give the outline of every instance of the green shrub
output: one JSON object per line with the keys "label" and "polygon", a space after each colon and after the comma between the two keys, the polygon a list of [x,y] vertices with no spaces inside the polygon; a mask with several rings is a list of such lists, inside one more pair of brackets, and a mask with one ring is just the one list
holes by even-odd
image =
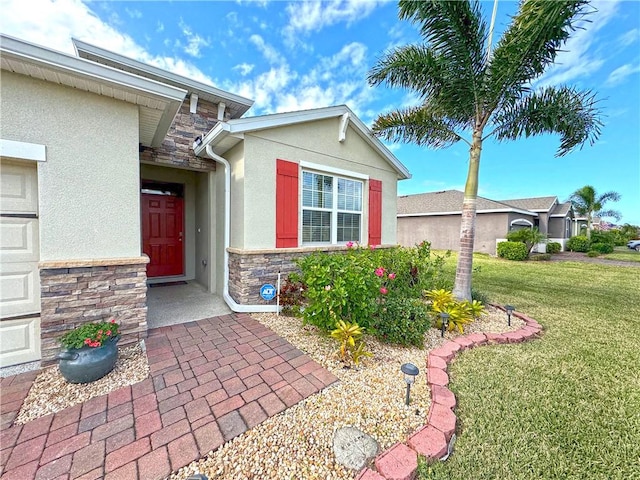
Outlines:
{"label": "green shrub", "polygon": [[546,253],[544,254],[536,254],[529,257],[529,260],[536,261],[548,261],[551,259],[551,255],[550,253]]}
{"label": "green shrub", "polygon": [[506,237],[509,242],[520,242],[525,243],[526,247],[527,256],[530,254],[534,246],[546,240],[546,236],[539,231],[537,227],[532,228],[522,228],[517,230],[511,231],[507,233]]}
{"label": "green shrub", "polygon": [[489,299],[488,295],[484,292],[477,290],[472,287],[471,294],[472,300],[475,300],[481,303],[487,305],[485,304],[489,303]]}
{"label": "green shrub", "polygon": [[381,306],[380,313],[371,332],[377,337],[384,342],[404,345],[411,345],[423,347],[424,343],[424,334],[430,328],[431,324],[427,306],[422,300],[414,298],[405,298],[397,297],[395,298],[385,299],[385,303]]}
{"label": "green shrub", "polygon": [[527,247],[523,242],[516,242],[508,241],[506,242],[500,242],[497,247],[497,252],[499,257],[504,258],[509,260],[522,261],[526,259],[528,254]]}
{"label": "green shrub", "polygon": [[[598,230],[592,232],[591,237],[591,244],[595,243],[610,244],[613,248],[616,244],[617,235],[612,231],[596,231]],[[626,244],[626,242],[623,243]]]}
{"label": "green shrub", "polygon": [[589,250],[590,240],[585,236],[581,235],[579,236],[575,236],[570,238],[567,242],[566,246],[568,250],[576,252],[586,252]]}
{"label": "green shrub", "polygon": [[596,242],[591,244],[590,249],[591,251],[595,251],[604,254],[612,253],[614,251],[614,247],[612,244],[608,243],[600,243]]}
{"label": "green shrub", "polygon": [[357,246],[346,251],[333,253],[316,252],[297,261],[302,273],[302,282],[306,288],[304,292],[305,308],[303,314],[303,322],[315,325],[329,333],[340,319],[350,323],[356,323],[369,331],[380,315],[384,305],[398,298],[417,299],[421,298],[422,292],[444,281],[444,266],[445,258],[431,254],[429,242],[423,242],[413,248],[399,247],[384,249],[364,248]]}
{"label": "green shrub", "polygon": [[562,247],[560,243],[556,242],[549,242],[546,249],[547,253],[552,254],[558,253],[561,251]]}
{"label": "green shrub", "polygon": [[590,257],[597,257],[601,254],[597,251],[591,250],[592,251],[587,252],[587,256]]}

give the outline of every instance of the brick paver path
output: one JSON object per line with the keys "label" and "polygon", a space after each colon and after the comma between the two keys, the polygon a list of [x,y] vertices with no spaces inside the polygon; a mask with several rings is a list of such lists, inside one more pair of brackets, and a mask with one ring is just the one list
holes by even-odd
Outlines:
{"label": "brick paver path", "polygon": [[39,479],[152,479],[161,478],[216,449],[225,442],[335,382],[337,378],[283,339],[245,314],[234,314],[151,330],[146,342],[151,374],[146,380],[22,425],[13,425],[13,420],[36,374],[31,373],[2,379],[0,405],[0,469],[2,480],[34,478]]}

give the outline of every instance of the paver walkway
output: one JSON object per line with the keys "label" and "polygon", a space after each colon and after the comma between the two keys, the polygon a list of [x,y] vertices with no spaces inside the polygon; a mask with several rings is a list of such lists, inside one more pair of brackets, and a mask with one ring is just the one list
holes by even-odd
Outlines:
{"label": "paver walkway", "polygon": [[252,427],[337,381],[336,377],[273,332],[245,314],[234,314],[151,330],[146,342],[151,375],[144,381],[22,425],[13,425],[13,420],[35,376],[30,373],[2,379],[0,450],[0,470],[3,480],[32,478],[39,479],[152,479],[161,478],[199,458]]}

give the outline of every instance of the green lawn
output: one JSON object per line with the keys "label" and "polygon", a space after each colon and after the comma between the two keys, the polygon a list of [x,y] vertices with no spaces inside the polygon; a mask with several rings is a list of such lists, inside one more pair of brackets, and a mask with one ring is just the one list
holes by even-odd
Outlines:
{"label": "green lawn", "polygon": [[[453,457],[430,467],[423,464],[420,471],[420,479],[640,479],[640,269],[573,262],[512,262],[478,255],[474,261],[474,287],[488,294],[491,301],[502,304],[510,303],[542,324],[546,330],[541,338],[524,344],[484,347],[465,352],[455,360],[450,369],[451,386],[459,402],[457,410],[460,430]],[[456,261],[452,257],[449,267]]]}
{"label": "green lawn", "polygon": [[603,254],[602,258],[613,260],[617,260],[635,262],[640,262],[640,252],[635,251],[630,249],[626,247],[616,247],[613,253],[604,255]]}

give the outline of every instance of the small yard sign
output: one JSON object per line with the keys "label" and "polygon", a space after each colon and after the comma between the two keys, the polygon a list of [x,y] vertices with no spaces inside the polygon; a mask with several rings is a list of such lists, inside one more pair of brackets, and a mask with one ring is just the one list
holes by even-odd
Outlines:
{"label": "small yard sign", "polygon": [[260,294],[263,299],[267,301],[269,301],[275,298],[277,293],[276,289],[273,285],[269,284],[263,284],[260,290]]}

